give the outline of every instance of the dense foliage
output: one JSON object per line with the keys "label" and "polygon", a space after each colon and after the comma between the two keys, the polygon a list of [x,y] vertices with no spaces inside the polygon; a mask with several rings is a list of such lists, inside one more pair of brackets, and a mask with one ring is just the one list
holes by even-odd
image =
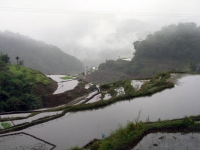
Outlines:
{"label": "dense foliage", "polygon": [[[0,59],[0,69],[1,67],[0,74],[0,112],[12,111],[23,110],[27,110],[34,109],[38,108],[42,106],[42,102],[39,96],[34,95],[36,84],[37,83],[49,84],[50,80],[42,74],[37,71],[32,70],[21,66],[20,67],[16,65],[5,64],[7,61]],[[1,53],[0,58],[5,58],[5,57],[9,58],[7,54],[5,55]]]}
{"label": "dense foliage", "polygon": [[91,81],[89,82],[100,83],[111,83],[117,81],[122,80],[133,77],[125,72],[125,68],[130,62],[120,59],[119,59],[115,61],[113,60],[108,60],[104,63],[100,64],[98,70],[93,72],[90,74],[86,76],[86,80]]}
{"label": "dense foliage", "polygon": [[171,25],[163,27],[160,31],[158,31],[153,34],[148,35],[146,39],[141,41],[135,41],[134,43],[134,47],[136,51],[135,54],[135,58],[145,57],[157,59],[167,58],[170,59],[184,59],[185,61],[192,60],[197,63],[199,62],[200,58],[200,27],[199,27],[194,23],[180,23],[177,25]]}
{"label": "dense foliage", "polygon": [[124,60],[118,59],[117,61],[111,60],[107,60],[106,63],[103,63],[99,65],[99,69],[101,70],[102,69],[117,70],[120,70],[124,68],[124,67],[128,62]]}
{"label": "dense foliage", "polygon": [[34,40],[28,37],[17,34],[7,31],[3,32],[0,32],[0,51],[9,55],[11,63],[17,63],[16,58],[16,56],[20,55],[20,57],[19,61],[20,63],[20,59],[24,61],[25,66],[33,69],[38,70],[44,73],[59,74],[66,74],[78,73],[83,72],[84,68],[82,63],[79,60],[72,56],[65,53],[55,46],[46,44],[43,42]]}
{"label": "dense foliage", "polygon": [[11,58],[7,55],[9,54],[3,54],[1,51],[0,54],[0,60],[2,63],[1,64],[5,63],[5,64],[9,63],[10,59]]}
{"label": "dense foliage", "polygon": [[180,71],[196,71],[196,67],[200,62],[200,28],[194,23],[180,23],[177,25],[171,25],[163,27],[161,30],[147,36],[145,40],[137,41],[133,43],[135,50],[135,56],[130,65],[130,69],[127,73],[131,74],[134,76],[140,76],[144,77],[146,75],[151,76],[156,73],[163,71],[173,70]]}

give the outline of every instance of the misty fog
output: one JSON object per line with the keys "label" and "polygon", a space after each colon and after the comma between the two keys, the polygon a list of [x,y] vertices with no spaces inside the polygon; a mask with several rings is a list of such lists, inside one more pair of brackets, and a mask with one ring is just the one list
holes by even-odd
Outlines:
{"label": "misty fog", "polygon": [[199,16],[200,12],[199,7],[200,1],[196,0],[186,1],[188,0],[180,0],[158,1],[160,0],[126,1],[119,0],[111,1],[93,1],[89,0],[57,1],[53,0],[49,1],[45,0],[39,1],[35,1],[31,0],[27,1],[11,0],[0,1],[0,18],[1,22],[0,31],[9,30],[13,32],[28,36],[34,39],[43,41],[49,44],[55,45],[68,54],[74,56],[83,62],[85,66],[95,66],[103,62],[107,59],[112,59],[116,60],[119,57],[128,58],[132,58],[134,51],[133,42],[139,39],[145,39],[148,34],[153,33],[158,30],[163,26],[171,24],[177,24],[180,22],[195,22],[198,26],[200,23]]}

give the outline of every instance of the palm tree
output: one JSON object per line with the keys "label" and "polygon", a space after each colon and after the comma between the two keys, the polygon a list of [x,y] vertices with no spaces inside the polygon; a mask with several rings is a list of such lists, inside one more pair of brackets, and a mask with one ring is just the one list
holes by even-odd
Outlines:
{"label": "palm tree", "polygon": [[17,63],[18,66],[18,61],[20,57],[16,56],[18,57],[16,57]]}
{"label": "palm tree", "polygon": [[17,62],[17,66],[19,66],[18,63],[18,61],[20,57],[17,56],[16,58]]}

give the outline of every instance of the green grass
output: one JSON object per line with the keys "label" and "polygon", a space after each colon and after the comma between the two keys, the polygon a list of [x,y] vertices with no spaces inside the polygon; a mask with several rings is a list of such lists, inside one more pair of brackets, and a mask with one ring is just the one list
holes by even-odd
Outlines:
{"label": "green grass", "polygon": [[4,129],[11,127],[10,123],[6,122],[2,123],[1,124]]}
{"label": "green grass", "polygon": [[26,80],[30,82],[37,83],[42,83],[46,85],[50,84],[51,83],[50,79],[43,74],[38,71],[30,69],[31,68],[26,68],[22,66],[21,65],[19,69],[16,65],[9,65],[6,67],[8,67],[10,72],[15,75],[17,76],[21,76]]}
{"label": "green grass", "polygon": [[77,146],[70,148],[70,150],[79,150],[81,149]]}
{"label": "green grass", "polygon": [[64,76],[66,77],[61,77],[61,79],[66,80],[73,79],[73,77],[71,76]]}

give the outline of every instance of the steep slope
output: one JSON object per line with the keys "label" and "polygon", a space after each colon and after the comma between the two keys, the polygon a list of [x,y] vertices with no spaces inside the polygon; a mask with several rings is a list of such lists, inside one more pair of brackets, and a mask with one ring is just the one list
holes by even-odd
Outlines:
{"label": "steep slope", "polygon": [[197,69],[195,68],[200,62],[200,28],[194,23],[180,23],[177,25],[171,25],[163,27],[161,30],[147,36],[145,40],[136,41],[133,43],[135,50],[135,55],[131,62],[124,63],[122,60],[113,61],[109,61],[99,66],[99,70],[87,76],[87,80],[98,83],[107,82],[112,82],[123,79],[128,78],[146,78],[151,77],[160,72],[168,71],[172,70],[181,71],[194,71]]}
{"label": "steep slope", "polygon": [[25,66],[34,69],[41,71],[42,73],[61,74],[65,74],[80,73],[84,71],[84,69],[83,65],[79,60],[72,56],[67,54],[62,51],[57,47],[52,45],[49,45],[43,42],[34,40],[28,37],[13,33],[9,31],[4,31],[6,32],[0,32],[0,52],[2,52],[9,55],[10,57],[11,63],[15,63],[16,65],[16,57],[19,56],[21,61],[22,60],[23,60]]}

